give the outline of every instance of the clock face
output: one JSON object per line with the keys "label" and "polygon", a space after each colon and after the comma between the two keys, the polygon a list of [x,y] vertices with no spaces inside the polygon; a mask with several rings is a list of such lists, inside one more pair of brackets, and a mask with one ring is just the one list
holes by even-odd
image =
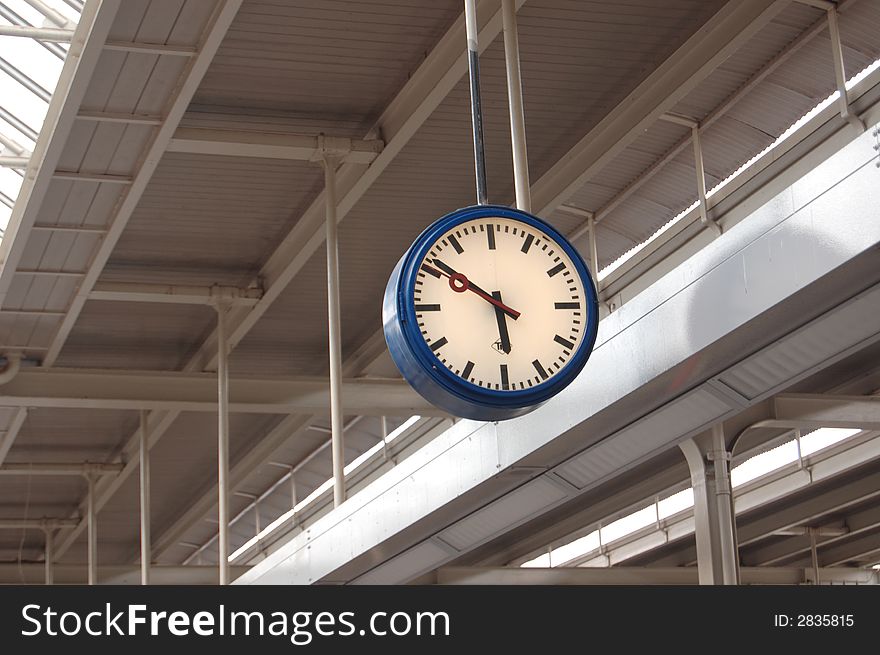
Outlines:
{"label": "clock face", "polygon": [[550,384],[565,370],[586,337],[591,347],[594,334],[589,334],[587,316],[590,309],[587,288],[592,282],[583,280],[581,272],[564,248],[537,225],[501,215],[488,215],[452,225],[428,244],[416,269],[411,301],[421,337],[436,359],[435,366],[446,368],[453,375],[471,385],[498,392],[514,393]]}

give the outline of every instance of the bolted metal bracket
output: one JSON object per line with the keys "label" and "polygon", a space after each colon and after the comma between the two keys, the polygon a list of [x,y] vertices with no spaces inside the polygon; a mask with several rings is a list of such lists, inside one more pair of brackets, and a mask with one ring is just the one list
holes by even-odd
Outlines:
{"label": "bolted metal bracket", "polygon": [[352,152],[352,143],[351,138],[327,136],[321,133],[317,138],[317,147],[311,161],[322,164],[327,163],[336,165]]}

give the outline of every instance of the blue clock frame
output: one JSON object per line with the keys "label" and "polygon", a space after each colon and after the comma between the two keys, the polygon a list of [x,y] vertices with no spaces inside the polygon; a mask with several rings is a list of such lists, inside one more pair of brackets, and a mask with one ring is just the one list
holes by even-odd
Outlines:
{"label": "blue clock frame", "polygon": [[[598,298],[592,278],[582,257],[561,233],[542,219],[520,210],[498,205],[477,205],[456,210],[442,217],[425,229],[396,265],[386,287],[383,304],[383,328],[390,355],[402,375],[417,392],[434,405],[458,417],[491,421],[506,420],[529,413],[561,391],[580,373],[588,360],[595,342],[598,328]],[[423,338],[417,324],[413,296],[418,267],[432,244],[444,234],[462,223],[486,217],[501,217],[521,222],[542,231],[558,243],[571,260],[585,290],[586,302],[584,333],[577,349],[561,371],[541,384],[524,390],[502,391],[487,389],[464,380],[441,364]]]}

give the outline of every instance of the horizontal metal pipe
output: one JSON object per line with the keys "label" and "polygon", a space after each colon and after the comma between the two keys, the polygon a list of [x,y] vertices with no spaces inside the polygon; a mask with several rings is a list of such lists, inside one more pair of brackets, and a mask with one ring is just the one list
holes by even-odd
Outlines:
{"label": "horizontal metal pipe", "polygon": [[0,25],[0,36],[12,36],[28,38],[58,43],[68,43],[73,39],[74,30],[54,28],[39,28],[30,26],[6,25]]}
{"label": "horizontal metal pipe", "polygon": [[90,474],[97,475],[110,475],[119,473],[125,466],[121,463],[84,463],[80,464],[72,463],[5,463],[0,466],[0,475],[28,475],[51,476],[77,476]]}
{"label": "horizontal metal pipe", "polygon": [[0,529],[48,529],[73,528],[79,523],[79,519],[63,518],[45,518],[41,519],[0,519]]}

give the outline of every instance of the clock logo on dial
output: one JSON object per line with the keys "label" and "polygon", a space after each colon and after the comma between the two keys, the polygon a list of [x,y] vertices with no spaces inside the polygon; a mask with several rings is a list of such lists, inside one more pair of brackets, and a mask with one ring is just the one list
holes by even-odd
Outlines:
{"label": "clock logo on dial", "polygon": [[597,304],[594,286],[581,256],[554,228],[533,216],[511,208],[483,205],[455,211],[427,229],[403,258],[392,275],[386,295],[384,325],[390,354],[411,385],[434,404],[462,417],[498,420],[529,412],[570,383],[585,364],[595,339],[597,326]]}

